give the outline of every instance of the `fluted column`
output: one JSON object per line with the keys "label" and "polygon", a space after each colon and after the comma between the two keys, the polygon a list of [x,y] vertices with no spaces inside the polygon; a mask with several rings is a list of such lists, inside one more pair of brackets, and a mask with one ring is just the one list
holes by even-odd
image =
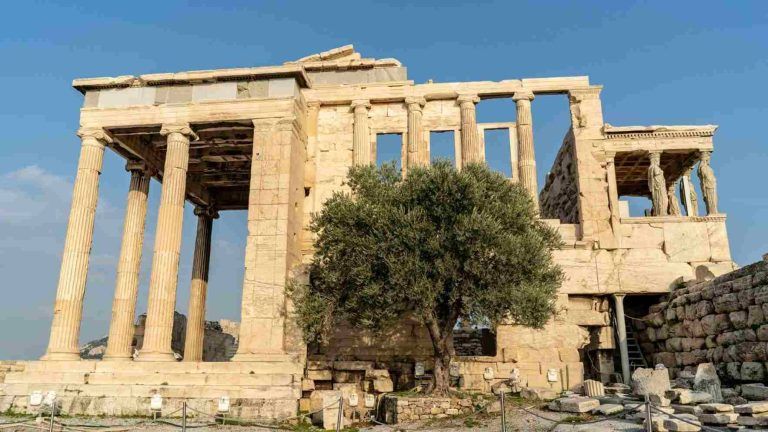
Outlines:
{"label": "fluted column", "polygon": [[134,334],[134,321],[139,282],[139,274],[144,240],[148,193],[151,180],[151,174],[145,162],[131,162],[127,163],[126,168],[131,174],[130,183],[126,206],[121,249],[119,258],[107,348],[103,360],[127,360],[132,358],[132,341]]}
{"label": "fluted column", "polygon": [[71,207],[66,235],[49,342],[44,360],[79,360],[78,344],[90,254],[92,244],[95,214],[98,197],[99,178],[102,169],[105,144],[112,143],[111,138],[100,128],[78,130],[78,134],[82,141],[77,173],[74,185]]}
{"label": "fluted column", "polygon": [[685,208],[686,216],[698,216],[698,197],[690,177],[693,167],[693,166],[685,168],[680,180],[679,192],[682,199],[682,203]]}
{"label": "fluted column", "polygon": [[218,218],[218,213],[210,207],[195,207],[195,214],[198,218],[197,230],[193,262],[185,342],[184,361],[202,361],[205,318],[205,311],[209,269],[211,246],[212,220]]}
{"label": "fluted column", "polygon": [[189,141],[198,138],[188,124],[163,125],[161,133],[167,137],[167,147],[164,166],[161,199],[159,208],[147,310],[147,317],[143,345],[138,357],[140,361],[174,361],[174,357],[171,346],[181,241],[186,182],[189,154]]}
{"label": "fluted column", "polygon": [[428,160],[428,155],[426,155],[426,150],[423,137],[422,118],[422,109],[426,103],[425,99],[420,97],[407,97],[405,101],[408,113],[408,126],[407,135],[408,139],[407,146],[407,168],[420,165],[425,165]]}
{"label": "fluted column", "polygon": [[353,137],[353,163],[355,166],[362,165],[367,165],[372,163],[372,154],[369,129],[368,112],[371,106],[369,100],[354,100],[351,105],[354,114]]}
{"label": "fluted column", "polygon": [[538,209],[538,188],[534,145],[532,123],[531,102],[534,98],[534,94],[526,90],[515,92],[513,99],[516,103],[517,118],[516,119],[516,127],[518,138],[518,167],[520,184],[529,192],[536,208]]}
{"label": "fluted column", "polygon": [[461,135],[461,149],[462,167],[473,162],[482,162],[482,155],[481,142],[479,136],[476,119],[476,105],[481,99],[476,95],[459,95],[457,101],[460,107],[461,127],[460,133]]}

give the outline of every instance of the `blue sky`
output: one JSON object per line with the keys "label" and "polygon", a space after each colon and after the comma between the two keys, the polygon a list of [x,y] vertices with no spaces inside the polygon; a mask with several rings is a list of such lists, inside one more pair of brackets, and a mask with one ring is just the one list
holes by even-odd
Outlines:
{"label": "blue sky", "polygon": [[[70,87],[72,78],[277,64],[352,42],[365,57],[396,57],[409,68],[409,77],[417,82],[490,80],[589,74],[592,83],[605,85],[602,96],[605,120],[614,125],[659,124],[719,124],[712,165],[719,179],[720,209],[726,212],[733,256],[740,265],[752,262],[768,251],[768,201],[764,186],[768,155],[762,127],[768,118],[768,2],[663,1],[631,2],[586,1],[476,2],[431,1],[379,2],[134,1],[129,4],[99,1],[29,1],[8,3],[0,17],[0,128],[0,271],[3,299],[0,303],[0,358],[34,358],[42,354],[46,345],[79,143],[75,135],[82,96]],[[128,176],[119,157],[109,153],[105,161],[81,341],[102,337],[107,332]],[[225,213],[215,224],[207,319],[228,318],[238,320],[246,219],[244,213]],[[540,178],[546,174],[569,124],[565,97],[540,97],[533,102],[534,130]],[[177,310],[186,311],[194,228],[192,209],[187,208]],[[159,187],[153,182],[138,311],[145,309]],[[514,121],[514,107],[510,100],[482,102],[478,107],[479,121]],[[492,167],[506,169],[503,146],[491,146],[487,154]]]}

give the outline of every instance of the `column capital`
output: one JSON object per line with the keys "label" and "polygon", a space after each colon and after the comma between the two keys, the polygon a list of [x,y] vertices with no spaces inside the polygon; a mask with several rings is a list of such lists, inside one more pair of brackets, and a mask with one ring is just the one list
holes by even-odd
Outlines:
{"label": "column capital", "polygon": [[649,158],[652,161],[656,159],[656,160],[660,160],[660,159],[662,152],[661,150],[649,150],[648,153]]}
{"label": "column capital", "polygon": [[93,138],[98,140],[105,144],[110,144],[114,141],[109,135],[103,128],[97,127],[83,127],[77,130],[77,135],[82,139],[89,138]]}
{"label": "column capital", "polygon": [[471,103],[473,105],[481,101],[477,94],[459,94],[457,97],[457,101],[459,105],[463,105]]}
{"label": "column capital", "polygon": [[410,96],[405,98],[404,102],[408,107],[409,110],[421,110],[425,106],[426,102],[425,97],[416,97]]}
{"label": "column capital", "polygon": [[612,163],[613,163],[615,158],[616,152],[612,151],[606,151],[605,154],[606,160]]}
{"label": "column capital", "polygon": [[357,112],[359,107],[360,108],[364,108],[366,111],[371,108],[371,105],[370,100],[366,99],[356,99],[351,102],[350,106],[353,111]]}
{"label": "column capital", "polygon": [[710,150],[702,150],[698,152],[699,160],[705,160],[708,162],[711,158],[712,151]]}
{"label": "column capital", "polygon": [[199,139],[198,135],[194,132],[189,123],[171,123],[167,124],[163,124],[161,128],[160,135],[166,136],[172,133],[179,133],[188,137],[191,141],[195,141]]}
{"label": "column capital", "polygon": [[197,216],[205,216],[211,219],[215,219],[219,218],[218,211],[212,206],[196,206],[193,213]]}
{"label": "column capital", "polygon": [[611,296],[616,300],[624,301],[622,300],[625,298],[626,294],[622,293],[613,293]]}
{"label": "column capital", "polygon": [[535,97],[533,92],[529,90],[525,89],[521,89],[521,90],[516,91],[512,97],[513,100],[517,102],[517,101],[524,100],[532,101]]}
{"label": "column capital", "polygon": [[139,172],[147,176],[154,176],[157,172],[157,170],[149,165],[148,163],[142,160],[128,160],[126,163],[125,170],[129,172]]}

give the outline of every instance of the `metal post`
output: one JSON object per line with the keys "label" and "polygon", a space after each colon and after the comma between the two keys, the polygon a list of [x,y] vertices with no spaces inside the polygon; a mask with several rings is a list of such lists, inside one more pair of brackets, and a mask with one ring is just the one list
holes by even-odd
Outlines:
{"label": "metal post", "polygon": [[343,412],[343,396],[341,396],[340,395],[338,405],[339,403],[337,421],[336,432],[340,432],[342,428]]}
{"label": "metal post", "polygon": [[652,426],[652,420],[651,403],[650,403],[648,395],[645,395],[645,399],[646,419],[646,432],[651,432],[653,431]]}
{"label": "metal post", "polygon": [[183,432],[186,432],[187,414],[187,402],[183,400],[182,405],[182,426],[181,428]]}
{"label": "metal post", "polygon": [[51,417],[50,421],[49,432],[53,432],[54,431],[54,427],[55,407],[55,400],[54,403],[51,408]]}
{"label": "metal post", "polygon": [[505,392],[501,390],[500,394],[500,398],[501,420],[501,432],[506,432],[506,423],[505,402]]}

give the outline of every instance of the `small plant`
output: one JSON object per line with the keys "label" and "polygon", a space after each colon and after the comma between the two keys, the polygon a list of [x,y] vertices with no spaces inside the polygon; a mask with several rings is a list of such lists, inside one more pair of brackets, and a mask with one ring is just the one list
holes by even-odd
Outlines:
{"label": "small plant", "polygon": [[562,422],[567,423],[581,423],[593,420],[593,416],[589,414],[578,414],[580,415],[575,415],[569,416],[563,419]]}

